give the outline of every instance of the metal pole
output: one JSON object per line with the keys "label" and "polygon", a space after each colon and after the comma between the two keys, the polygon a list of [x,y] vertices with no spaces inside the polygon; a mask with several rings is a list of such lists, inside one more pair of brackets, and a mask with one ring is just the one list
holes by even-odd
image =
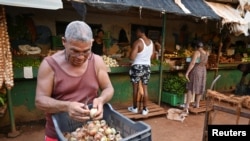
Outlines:
{"label": "metal pole", "polygon": [[21,134],[20,133],[20,132],[16,130],[15,121],[14,113],[13,110],[12,101],[11,94],[11,90],[9,89],[7,89],[8,106],[9,115],[11,124],[11,131],[12,132],[8,133],[8,137],[15,137]]}
{"label": "metal pole", "polygon": [[160,70],[159,81],[159,92],[158,101],[158,105],[160,105],[161,101],[162,85],[162,78],[163,72],[161,71],[163,71],[162,67],[163,69],[162,65],[164,60],[164,55],[165,41],[166,25],[166,14],[167,13],[163,12],[162,27],[163,27],[162,32],[162,36],[161,51],[160,65],[159,72]]}

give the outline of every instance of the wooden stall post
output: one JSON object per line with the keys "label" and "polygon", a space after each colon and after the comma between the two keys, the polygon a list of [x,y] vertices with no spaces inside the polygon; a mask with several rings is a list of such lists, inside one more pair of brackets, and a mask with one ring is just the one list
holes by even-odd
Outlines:
{"label": "wooden stall post", "polygon": [[19,135],[21,133],[17,131],[16,132],[14,116],[12,109],[13,108],[12,105],[11,93],[10,91],[13,86],[14,86],[13,75],[12,54],[10,50],[10,46],[9,37],[7,29],[7,24],[5,11],[5,7],[3,6],[1,6],[0,16],[0,30],[1,28],[0,41],[1,42],[0,47],[0,88],[6,88],[7,90],[8,107],[9,115],[11,123],[11,131],[8,135],[8,137],[15,137]]}
{"label": "wooden stall post", "polygon": [[15,119],[13,109],[11,95],[11,90],[9,89],[7,89],[8,106],[9,115],[11,124],[11,132],[8,133],[8,137],[16,137],[21,134],[20,132],[16,130]]}
{"label": "wooden stall post", "polygon": [[159,85],[159,91],[158,102],[159,107],[161,102],[162,86],[163,68],[162,66],[164,58],[164,54],[165,42],[165,38],[166,34],[165,36],[166,30],[166,13],[164,12],[162,12],[163,16],[162,25],[163,26],[162,35],[161,51],[160,65],[159,72],[160,70]]}

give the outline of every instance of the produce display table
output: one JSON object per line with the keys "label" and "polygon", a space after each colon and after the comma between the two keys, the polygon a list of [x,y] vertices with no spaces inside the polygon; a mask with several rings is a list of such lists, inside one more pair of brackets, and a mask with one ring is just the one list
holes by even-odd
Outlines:
{"label": "produce display table", "polygon": [[208,125],[211,125],[213,121],[214,117],[212,117],[212,112],[219,111],[231,114],[236,115],[236,122],[237,126],[239,123],[239,119],[240,117],[244,117],[249,119],[248,125],[250,125],[250,96],[237,96],[233,94],[225,94],[209,89],[208,88],[206,96],[207,98],[207,107],[209,107],[209,111],[207,108],[206,115],[204,125],[203,137],[203,141],[207,141],[208,139]]}
{"label": "produce display table", "polygon": [[[29,79],[24,78],[24,71],[22,67],[13,67],[14,75],[14,80],[15,84],[11,91],[11,97],[13,104],[13,109],[15,113],[15,117],[22,122],[26,122],[31,116],[33,120],[40,119],[42,114],[39,110],[36,109],[34,102],[35,96],[36,82],[38,67],[33,66],[32,69],[33,74],[33,78]],[[118,104],[132,102],[132,87],[128,73],[130,67],[126,66],[122,66],[118,67],[111,67],[109,74],[111,81],[115,89],[115,94],[110,102],[113,104]],[[221,90],[233,88],[236,83],[240,82],[241,72],[236,69],[236,65],[230,67],[227,63],[227,67],[219,66],[219,74],[222,74],[221,78],[216,85],[216,90]],[[148,87],[149,100],[153,102],[158,101],[160,88],[159,84],[160,78],[160,65],[153,65],[151,68],[152,73]],[[214,70],[208,70],[207,75],[207,84],[210,85],[214,78]],[[162,78],[167,75],[175,72],[176,71],[171,71],[169,67],[163,65],[163,74]],[[9,121],[8,117],[9,116],[5,115],[0,122],[0,126],[5,126]],[[38,57],[32,57],[37,58],[37,62],[40,58]],[[169,102],[176,102],[176,100],[173,100]],[[33,58],[28,56],[27,56],[27,58]],[[166,99],[168,101],[172,99]],[[32,62],[30,60],[29,64]],[[16,58],[16,56],[13,57]]]}
{"label": "produce display table", "polygon": [[[246,96],[237,96],[233,94],[228,95],[220,93],[221,92],[214,91],[209,89],[208,91],[207,89],[207,97],[210,101],[210,106],[212,106],[212,109],[217,110],[228,113],[232,114],[236,114],[237,115],[236,124],[238,124],[240,116],[244,117],[249,118],[249,125],[250,123],[250,113],[244,112],[241,111],[246,109],[250,110],[250,96],[244,95]],[[225,105],[226,104],[228,105]]]}

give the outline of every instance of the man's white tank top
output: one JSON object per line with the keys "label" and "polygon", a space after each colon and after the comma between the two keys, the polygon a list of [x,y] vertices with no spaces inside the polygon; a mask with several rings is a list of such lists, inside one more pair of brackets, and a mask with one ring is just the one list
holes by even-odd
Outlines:
{"label": "man's white tank top", "polygon": [[137,64],[147,65],[151,65],[151,56],[153,52],[153,45],[152,41],[149,42],[151,43],[147,46],[142,38],[138,38],[142,41],[143,45],[143,50],[141,52],[137,53],[137,55],[132,65]]}

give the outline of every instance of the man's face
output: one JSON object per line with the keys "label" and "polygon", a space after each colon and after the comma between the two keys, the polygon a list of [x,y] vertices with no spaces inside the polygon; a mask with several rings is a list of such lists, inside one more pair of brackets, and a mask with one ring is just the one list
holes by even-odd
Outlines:
{"label": "man's face", "polygon": [[68,41],[65,40],[64,42],[65,50],[65,56],[67,60],[71,65],[76,66],[80,66],[84,63],[86,62],[86,61],[89,57],[91,53],[92,39],[91,41],[87,41],[85,42],[72,40]]}

